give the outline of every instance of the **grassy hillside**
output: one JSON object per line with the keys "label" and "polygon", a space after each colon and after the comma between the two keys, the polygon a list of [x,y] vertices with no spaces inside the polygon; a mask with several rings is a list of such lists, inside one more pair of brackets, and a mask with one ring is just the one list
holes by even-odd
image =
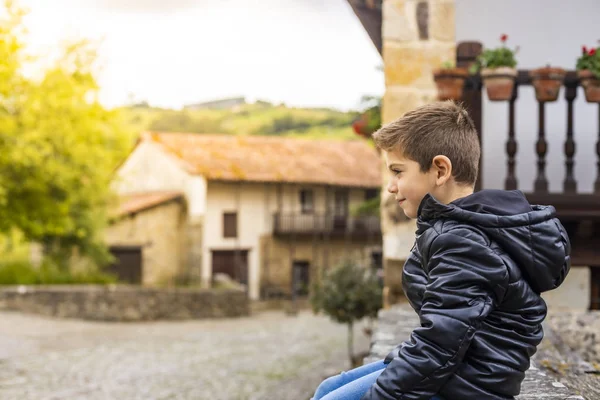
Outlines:
{"label": "grassy hillside", "polygon": [[170,110],[146,107],[129,107],[121,109],[127,124],[133,132],[139,132],[147,130],[169,132],[220,133],[247,135],[275,135],[314,138],[333,138],[342,140],[356,138],[351,126],[352,122],[359,114],[358,112],[345,112],[327,109],[314,109],[292,108],[264,103],[246,104],[235,110]]}

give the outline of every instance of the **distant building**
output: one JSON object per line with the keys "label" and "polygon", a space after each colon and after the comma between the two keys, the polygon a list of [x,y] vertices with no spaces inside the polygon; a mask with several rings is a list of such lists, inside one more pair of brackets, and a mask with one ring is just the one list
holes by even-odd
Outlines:
{"label": "distant building", "polygon": [[213,110],[232,109],[246,104],[246,101],[244,97],[236,97],[230,98],[216,100],[188,105],[184,106],[184,109],[193,110],[198,110],[209,109]]}
{"label": "distant building", "polygon": [[131,154],[118,171],[114,186],[123,199],[118,219],[107,229],[106,240],[119,260],[116,265],[126,277],[134,276],[143,284],[157,284],[185,280],[198,281],[209,287],[217,273],[223,273],[246,285],[251,299],[277,296],[291,296],[293,286],[299,296],[307,294],[310,284],[328,268],[348,257],[374,267],[381,263],[381,240],[379,216],[354,216],[354,207],[378,195],[382,178],[379,157],[374,149],[364,140],[349,141],[311,140],[273,137],[161,133],[144,134]]}

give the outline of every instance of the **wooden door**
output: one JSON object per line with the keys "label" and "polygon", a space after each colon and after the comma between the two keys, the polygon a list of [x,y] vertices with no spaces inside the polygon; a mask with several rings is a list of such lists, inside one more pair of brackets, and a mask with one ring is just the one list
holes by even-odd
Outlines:
{"label": "wooden door", "polygon": [[306,296],[309,294],[310,276],[310,263],[307,261],[294,261],[292,265],[292,289],[294,293],[298,296]]}
{"label": "wooden door", "polygon": [[212,272],[213,278],[217,273],[222,273],[228,275],[232,279],[244,285],[248,285],[248,250],[225,250],[223,251],[212,251]]}
{"label": "wooden door", "polygon": [[123,282],[133,284],[142,284],[142,250],[140,246],[112,246],[109,249],[115,260],[112,264],[105,268],[105,271],[116,276],[120,282]]}

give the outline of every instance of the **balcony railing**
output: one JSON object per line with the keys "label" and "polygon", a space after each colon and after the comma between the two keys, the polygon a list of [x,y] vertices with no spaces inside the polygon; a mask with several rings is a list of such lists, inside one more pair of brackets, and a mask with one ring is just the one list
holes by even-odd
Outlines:
{"label": "balcony railing", "polygon": [[273,220],[274,224],[273,231],[275,235],[284,235],[307,236],[320,235],[334,237],[375,237],[381,235],[380,218],[377,216],[341,216],[329,214],[302,214],[298,213],[290,214],[275,213]]}

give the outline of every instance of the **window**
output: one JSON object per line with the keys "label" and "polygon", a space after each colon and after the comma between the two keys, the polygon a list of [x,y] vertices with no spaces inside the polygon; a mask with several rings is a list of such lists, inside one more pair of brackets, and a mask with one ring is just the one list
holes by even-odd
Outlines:
{"label": "window", "polygon": [[313,191],[311,190],[306,189],[300,191],[300,195],[301,211],[303,214],[312,213],[314,210]]}
{"label": "window", "polygon": [[237,238],[237,212],[231,212],[229,213],[223,213],[223,238]]}
{"label": "window", "polygon": [[379,190],[377,189],[369,189],[365,190],[365,200],[367,201],[375,198],[379,196]]}
{"label": "window", "polygon": [[348,215],[348,190],[337,190],[334,194],[334,215],[337,216],[344,216],[344,217]]}

